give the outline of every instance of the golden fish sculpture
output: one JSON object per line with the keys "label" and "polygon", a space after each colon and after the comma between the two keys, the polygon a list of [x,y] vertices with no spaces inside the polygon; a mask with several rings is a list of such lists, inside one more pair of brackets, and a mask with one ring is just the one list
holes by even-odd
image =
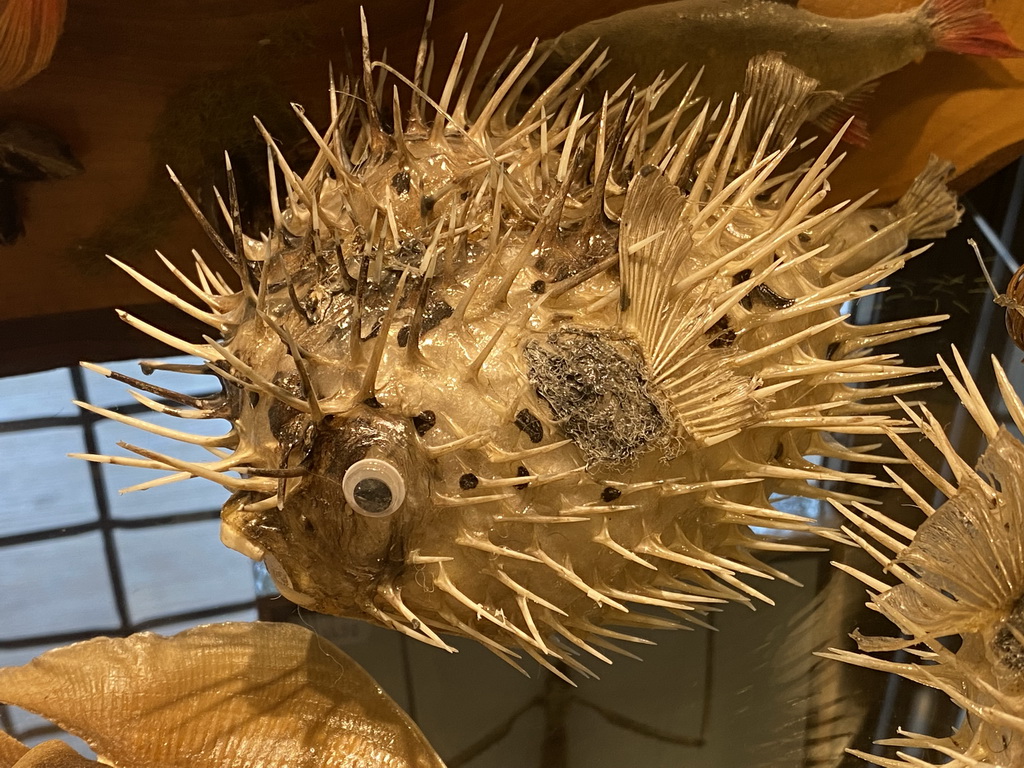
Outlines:
{"label": "golden fish sculpture", "polygon": [[[891,767],[940,765],[950,768],[1013,768],[1024,765],[1024,443],[997,421],[958,353],[952,350],[959,374],[939,360],[949,381],[989,443],[974,468],[958,454],[932,413],[907,409],[907,413],[949,465],[954,479],[947,480],[899,437],[893,438],[904,455],[948,500],[936,509],[896,473],[889,473],[926,517],[916,531],[863,504],[835,504],[852,525],[843,529],[853,541],[872,556],[897,583],[887,583],[871,573],[840,566],[868,586],[869,605],[895,624],[900,637],[868,637],[855,633],[861,653],[834,650],[821,655],[863,667],[892,673],[946,693],[967,715],[951,736],[899,732],[901,736],[881,743],[934,750],[944,757],[936,765],[904,752],[892,759],[853,751],[872,764]],[[998,362],[993,358],[997,382],[1008,412],[1018,430],[1024,429],[1024,405]],[[918,661],[892,661],[878,654],[908,648]],[[959,636],[959,647],[940,640]]]}
{"label": "golden fish sculpture", "polygon": [[[874,348],[933,330],[936,316],[857,326],[843,305],[886,289],[877,285],[920,251],[905,253],[908,216],[953,226],[960,214],[938,165],[929,169],[912,206],[868,237],[839,246],[832,236],[864,205],[826,201],[838,138],[794,171],[781,165],[795,151],[792,136],[813,105],[813,82],[778,58],[752,64],[749,94],[719,108],[685,98],[660,125],[650,115],[669,82],[591,103],[582,94],[601,66],[585,52],[533,102],[521,103],[535,61],[532,49],[489,83],[475,108],[469,105],[482,54],[465,68],[463,44],[436,100],[425,95],[426,39],[412,80],[371,61],[364,36],[361,98],[347,82],[332,89],[332,124],[321,133],[297,110],[321,152],[305,173],[294,171],[267,135],[275,229],[256,237],[245,234],[230,169],[223,211],[232,235],[226,243],[201,215],[214,247],[237,273],[227,280],[200,258],[194,278],[165,262],[194,304],[125,264],[125,270],[160,297],[212,328],[204,343],[186,342],[122,312],[129,324],[200,360],[173,370],[217,377],[222,391],[209,397],[188,396],[90,364],[90,369],[138,388],[132,395],[160,414],[231,421],[221,436],[200,436],[82,404],[107,417],[211,450],[211,460],[195,463],[127,444],[134,456],[85,455],[86,459],[162,471],[138,488],[201,476],[232,492],[222,510],[222,541],[266,565],[284,596],[312,610],[368,620],[449,651],[444,633],[474,638],[516,667],[524,653],[559,674],[554,660],[586,673],[571,646],[607,663],[617,640],[646,642],[621,629],[703,625],[705,615],[726,601],[768,601],[752,580],[789,577],[761,559],[761,553],[801,549],[750,529],[810,530],[814,521],[772,508],[772,493],[823,498],[822,481],[885,482],[812,463],[805,455],[865,459],[832,434],[879,434],[906,426],[888,415],[894,395],[930,385],[901,380],[919,371]],[[413,92],[407,119],[384,78],[393,75]],[[381,118],[385,103],[393,106],[394,123]]]}
{"label": "golden fish sculpture", "polygon": [[[292,768],[443,768],[443,763],[412,721],[358,664],[331,643],[302,627],[286,623],[241,622],[199,626],[168,638],[146,632],[123,638],[97,638],[46,652],[24,666],[0,669],[0,702],[17,706],[43,717],[84,740],[106,764],[128,768],[246,768],[250,766],[288,766]],[[0,740],[0,755],[19,758],[3,768],[82,768],[95,765],[64,745],[50,742],[28,751],[7,736],[7,747]]]}

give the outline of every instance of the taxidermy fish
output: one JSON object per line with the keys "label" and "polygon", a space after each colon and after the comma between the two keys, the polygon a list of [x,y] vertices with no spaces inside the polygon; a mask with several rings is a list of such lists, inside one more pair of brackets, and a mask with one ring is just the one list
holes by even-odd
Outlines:
{"label": "taxidermy fish", "polygon": [[[157,295],[212,328],[204,343],[187,342],[122,312],[127,323],[203,361],[193,366],[144,365],[217,377],[223,391],[208,397],[189,396],[97,366],[87,367],[141,390],[132,394],[160,414],[231,421],[223,436],[200,436],[82,404],[110,418],[211,450],[211,460],[197,463],[126,444],[135,457],[86,455],[86,459],[163,471],[136,489],[200,476],[231,491],[222,511],[222,541],[266,565],[284,596],[312,610],[364,619],[451,651],[442,633],[472,637],[515,666],[524,652],[559,674],[552,660],[586,672],[567,644],[606,662],[615,640],[647,642],[610,626],[669,628],[699,624],[723,602],[769,601],[750,581],[787,576],[761,559],[762,553],[802,549],[750,529],[810,530],[813,522],[771,507],[772,493],[852,498],[821,486],[823,481],[885,482],[813,464],[805,455],[863,459],[831,434],[880,434],[905,424],[888,416],[892,396],[929,385],[899,381],[918,371],[873,348],[932,330],[936,316],[857,327],[839,309],[845,303],[885,289],[875,285],[911,257],[899,248],[844,277],[841,265],[860,258],[861,243],[835,248],[827,237],[857,206],[824,205],[837,139],[796,171],[782,171],[778,133],[807,103],[734,101],[717,115],[680,104],[671,121],[651,132],[650,108],[663,94],[655,89],[611,99],[586,115],[580,95],[598,69],[583,56],[511,123],[534,53],[529,52],[470,109],[469,97],[482,57],[464,70],[461,48],[437,102],[423,98],[425,38],[414,78],[408,118],[381,83],[390,67],[371,63],[364,39],[363,98],[347,82],[332,90],[332,123],[323,133],[305,121],[321,153],[303,175],[291,168],[268,135],[274,230],[251,238],[240,218],[230,167],[224,213],[232,235],[226,243],[200,215],[215,248],[237,274],[228,281],[200,258],[195,279],[164,261],[197,306],[124,264],[124,269]],[[384,130],[382,102],[394,103],[394,127]],[[776,116],[751,135],[754,113]]]}
{"label": "taxidermy fish", "polygon": [[[895,586],[849,566],[839,566],[869,587],[869,605],[897,625],[899,638],[868,637],[855,633],[861,652],[833,651],[821,655],[864,667],[890,672],[942,691],[967,712],[963,724],[949,737],[909,733],[882,743],[909,748],[933,749],[945,756],[940,765],[955,768],[1010,768],[1024,764],[1024,488],[1024,444],[996,420],[955,348],[959,377],[940,359],[945,374],[989,443],[975,469],[959,456],[932,413],[906,412],[947,461],[955,479],[947,480],[898,436],[893,438],[904,455],[948,500],[936,509],[899,476],[889,472],[927,518],[914,530],[863,504],[835,504],[852,525],[843,531],[897,580]],[[1002,368],[993,358],[997,382],[1008,412],[1018,429],[1024,429],[1024,406]],[[873,764],[892,767],[934,765],[915,757],[885,758],[853,752]],[[907,648],[920,662],[895,662],[873,655]],[[959,648],[938,641],[953,636],[961,637]]]}
{"label": "taxidermy fish", "polygon": [[[1015,57],[1024,55],[984,6],[984,0],[926,0],[917,9],[857,19],[827,18],[792,5],[772,0],[680,0],[635,8],[581,25],[546,43],[541,50],[550,57],[538,76],[545,83],[596,42],[609,55],[605,70],[595,79],[596,91],[614,90],[631,78],[642,87],[684,65],[707,68],[697,93],[715,102],[726,101],[742,87],[747,61],[768,51],[781,53],[789,63],[820,82],[821,89],[810,117],[832,134],[843,127],[849,117],[856,114],[878,78],[901,68],[934,50],[990,57]],[[860,117],[847,128],[846,139],[863,144],[867,137],[866,124]],[[671,105],[682,96],[683,85],[675,86],[665,103]]]}
{"label": "taxidermy fish", "polygon": [[[316,766],[320,768],[444,768],[441,760],[412,721],[351,658],[329,642],[302,627],[286,623],[245,622],[198,626],[169,638],[145,632],[125,638],[97,638],[46,652],[22,667],[0,668],[0,701],[40,715],[87,742],[105,764],[120,766],[159,766],[163,768],[246,768],[250,766]],[[62,745],[46,747],[51,752],[63,752],[69,768],[97,765]],[[23,754],[15,768],[51,765],[38,759],[42,745]]]}

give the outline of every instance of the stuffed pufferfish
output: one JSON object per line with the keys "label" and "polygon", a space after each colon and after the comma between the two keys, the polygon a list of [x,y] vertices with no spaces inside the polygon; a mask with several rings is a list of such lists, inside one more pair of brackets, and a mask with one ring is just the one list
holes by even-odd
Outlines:
{"label": "stuffed pufferfish", "polygon": [[[184,395],[95,366],[94,370],[142,389],[135,396],[162,414],[231,420],[223,437],[199,437],[88,406],[115,419],[208,447],[212,461],[190,462],[130,445],[137,457],[84,456],[89,459],[164,470],[174,478],[207,477],[233,492],[222,511],[222,541],[265,564],[285,597],[313,610],[367,620],[451,651],[444,634],[472,637],[515,666],[524,653],[550,668],[556,659],[584,672],[570,645],[606,662],[616,640],[641,640],[627,629],[698,624],[722,602],[764,600],[755,579],[790,578],[761,559],[761,552],[799,548],[750,529],[808,530],[813,521],[772,508],[771,494],[853,498],[820,485],[824,481],[880,482],[811,463],[805,456],[862,459],[833,434],[875,434],[901,427],[887,415],[892,396],[928,385],[898,381],[917,371],[872,348],[933,329],[934,317],[855,327],[839,309],[904,264],[904,244],[845,271],[879,240],[833,246],[830,237],[858,206],[824,206],[835,141],[796,171],[780,169],[816,85],[777,57],[752,68],[747,97],[715,109],[686,98],[655,131],[649,117],[669,82],[593,104],[579,96],[598,70],[585,53],[525,109],[518,102],[529,79],[532,50],[494,81],[473,111],[467,104],[480,59],[464,74],[461,50],[436,103],[415,87],[409,117],[384,130],[378,100],[347,97],[348,84],[332,92],[332,125],[322,134],[305,120],[321,151],[305,176],[292,171],[268,135],[276,227],[258,239],[244,235],[232,180],[223,209],[234,236],[228,244],[202,219],[217,249],[238,273],[232,284],[200,260],[196,280],[167,264],[199,307],[124,265],[144,286],[214,329],[204,344],[187,343],[126,314],[127,322],[205,361],[192,371],[219,377],[223,392],[206,398]],[[959,209],[940,181],[949,169],[938,164],[926,172],[940,195],[917,199],[920,206],[941,206],[952,227]],[[379,93],[368,53],[364,42],[364,93]]]}

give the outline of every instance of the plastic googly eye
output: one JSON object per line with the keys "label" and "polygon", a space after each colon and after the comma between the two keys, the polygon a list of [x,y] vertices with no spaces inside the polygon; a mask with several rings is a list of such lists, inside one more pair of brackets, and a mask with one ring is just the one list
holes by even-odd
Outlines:
{"label": "plastic googly eye", "polygon": [[360,514],[371,517],[382,517],[390,515],[402,505],[405,495],[405,484],[401,475],[393,465],[385,461],[377,459],[365,459],[356,462],[347,470],[343,478],[342,487],[347,502],[351,508]]}

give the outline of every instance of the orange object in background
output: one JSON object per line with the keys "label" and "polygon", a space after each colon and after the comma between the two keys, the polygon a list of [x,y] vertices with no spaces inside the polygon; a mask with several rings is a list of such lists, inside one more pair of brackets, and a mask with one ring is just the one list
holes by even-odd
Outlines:
{"label": "orange object in background", "polygon": [[63,28],[66,11],[66,0],[0,0],[0,90],[13,89],[32,78],[48,65]]}

